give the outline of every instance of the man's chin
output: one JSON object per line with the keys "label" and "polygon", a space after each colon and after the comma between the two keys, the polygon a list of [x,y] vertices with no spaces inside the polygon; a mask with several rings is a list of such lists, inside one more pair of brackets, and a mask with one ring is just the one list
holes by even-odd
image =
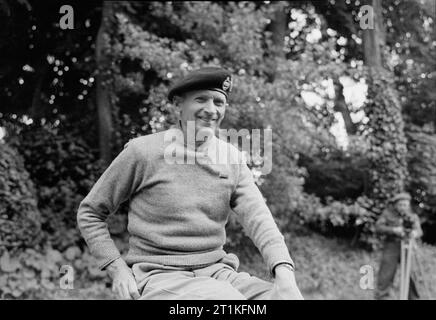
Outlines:
{"label": "man's chin", "polygon": [[200,126],[196,128],[196,140],[199,141],[204,141],[207,136],[207,138],[208,140],[215,135],[217,128],[214,126]]}

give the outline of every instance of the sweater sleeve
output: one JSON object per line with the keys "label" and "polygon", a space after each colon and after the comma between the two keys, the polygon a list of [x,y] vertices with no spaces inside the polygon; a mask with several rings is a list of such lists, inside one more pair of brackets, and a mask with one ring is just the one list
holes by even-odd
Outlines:
{"label": "sweater sleeve", "polygon": [[283,236],[280,232],[273,218],[271,213],[266,204],[260,191],[255,183],[251,172],[244,161],[239,167],[239,178],[235,189],[232,195],[231,204],[232,210],[236,213],[237,217],[247,234],[254,243],[261,253],[266,263],[271,274],[274,275],[273,271],[275,266],[281,263],[288,263],[294,266],[294,262],[291,258]]}
{"label": "sweater sleeve", "polygon": [[382,235],[388,235],[392,236],[393,234],[395,237],[396,233],[394,232],[396,225],[394,224],[394,220],[399,220],[397,219],[393,219],[391,211],[387,209],[385,209],[379,217],[376,222],[375,227],[376,232]]}
{"label": "sweater sleeve", "polygon": [[92,254],[97,260],[100,269],[104,269],[110,263],[121,256],[113,240],[111,239],[106,220],[109,215],[117,210],[121,203],[128,199],[140,185],[144,174],[144,160],[140,161],[136,151],[134,142],[133,140],[126,144],[124,148],[104,172],[94,185],[88,194],[80,203],[77,214],[77,221],[79,229],[89,248]]}

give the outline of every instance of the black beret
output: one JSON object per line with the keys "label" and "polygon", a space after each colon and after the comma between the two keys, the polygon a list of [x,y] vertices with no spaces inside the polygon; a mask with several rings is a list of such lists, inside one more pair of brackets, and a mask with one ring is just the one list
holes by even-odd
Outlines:
{"label": "black beret", "polygon": [[228,99],[228,95],[231,91],[232,87],[232,80],[231,73],[224,69],[217,67],[207,67],[198,69],[191,72],[183,78],[175,83],[170,89],[168,93],[168,98],[171,102],[174,97],[182,94],[186,92],[197,90],[212,90],[220,92],[224,94]]}

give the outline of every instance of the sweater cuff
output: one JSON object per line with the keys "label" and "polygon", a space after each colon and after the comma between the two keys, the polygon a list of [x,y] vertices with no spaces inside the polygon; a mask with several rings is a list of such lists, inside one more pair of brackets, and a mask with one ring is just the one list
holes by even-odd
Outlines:
{"label": "sweater cuff", "polygon": [[295,265],[292,259],[286,246],[287,245],[279,245],[281,246],[276,246],[268,247],[265,251],[264,258],[268,266],[268,269],[271,276],[274,276],[273,269],[274,271],[274,267],[281,263],[288,263],[294,267],[295,269]]}
{"label": "sweater cuff", "polygon": [[118,256],[114,258],[112,258],[106,262],[105,262],[99,266],[99,269],[103,271],[104,269],[114,261],[121,257],[121,255]]}
{"label": "sweater cuff", "polygon": [[278,265],[283,264],[285,264],[290,265],[295,271],[295,267],[293,262],[292,264],[291,261],[285,260],[281,260],[283,261],[279,261],[275,263],[272,267],[272,275],[275,276],[275,269]]}
{"label": "sweater cuff", "polygon": [[112,240],[107,240],[105,241],[99,242],[89,246],[91,250],[91,254],[96,258],[99,269],[102,270],[115,260],[121,257],[121,255],[118,249]]}

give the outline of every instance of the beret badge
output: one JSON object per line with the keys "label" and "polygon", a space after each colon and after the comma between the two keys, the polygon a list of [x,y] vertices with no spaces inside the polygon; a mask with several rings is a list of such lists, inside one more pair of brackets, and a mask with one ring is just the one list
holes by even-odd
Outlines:
{"label": "beret badge", "polygon": [[230,92],[232,88],[232,80],[230,76],[228,77],[223,81],[222,88],[225,92],[226,91]]}

